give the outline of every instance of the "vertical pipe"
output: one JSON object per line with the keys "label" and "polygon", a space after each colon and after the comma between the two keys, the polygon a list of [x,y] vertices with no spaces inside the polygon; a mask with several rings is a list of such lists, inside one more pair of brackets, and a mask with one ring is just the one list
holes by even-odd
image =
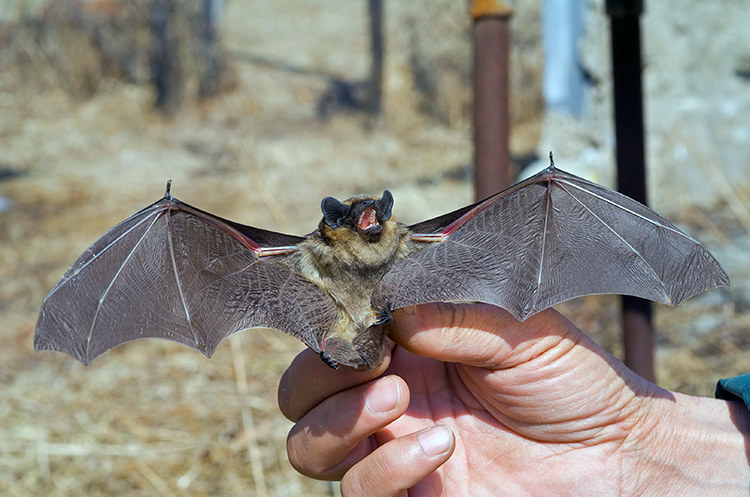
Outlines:
{"label": "vertical pipe", "polygon": [[[645,204],[646,200],[645,147],[643,109],[640,24],[639,19],[643,9],[643,0],[607,0],[607,10],[611,23],[611,38],[616,146],[617,180],[619,191]],[[655,382],[655,374],[653,358],[653,345],[652,309],[650,301],[624,295],[622,302],[625,362],[632,370],[647,379]]]}
{"label": "vertical pipe", "polygon": [[199,82],[198,95],[203,98],[216,97],[219,93],[220,82],[223,63],[221,51],[219,44],[218,25],[217,26],[219,12],[221,8],[221,0],[203,0],[202,11],[198,22],[199,28],[198,41],[200,61],[199,68]]}
{"label": "vertical pipe", "polygon": [[373,115],[379,115],[381,110],[384,50],[384,36],[382,27],[383,11],[383,0],[369,0],[368,3],[370,31],[371,65],[370,75],[369,110]]}
{"label": "vertical pipe", "polygon": [[510,19],[512,15],[512,7],[502,0],[471,0],[471,14],[473,18],[474,70],[473,86],[474,94],[473,123],[475,178],[475,195],[478,200],[509,186],[510,181],[509,172],[510,157],[509,146],[509,67],[510,45]]}
{"label": "vertical pipe", "polygon": [[179,51],[179,44],[174,30],[177,24],[177,6],[174,0],[154,0],[151,9],[150,27],[151,35],[150,59],[151,75],[156,95],[155,105],[163,114],[171,116],[176,113],[182,101],[184,92],[183,63]]}

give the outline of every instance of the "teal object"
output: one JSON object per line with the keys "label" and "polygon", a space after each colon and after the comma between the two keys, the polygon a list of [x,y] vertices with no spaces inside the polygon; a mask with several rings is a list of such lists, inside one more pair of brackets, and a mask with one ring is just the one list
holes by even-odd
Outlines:
{"label": "teal object", "polygon": [[750,408],[750,373],[730,378],[719,380],[716,388],[715,397],[719,399],[732,400],[743,400],[746,405]]}

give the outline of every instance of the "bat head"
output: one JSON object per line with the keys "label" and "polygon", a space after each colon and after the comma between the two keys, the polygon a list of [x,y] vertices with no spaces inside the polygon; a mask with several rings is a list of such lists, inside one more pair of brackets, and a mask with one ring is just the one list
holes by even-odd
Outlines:
{"label": "bat head", "polygon": [[343,202],[331,197],[324,198],[321,204],[323,215],[323,223],[334,230],[341,227],[345,227],[358,233],[361,237],[370,242],[374,242],[378,240],[383,229],[383,224],[391,218],[393,202],[393,195],[386,189],[380,198],[374,198],[363,196],[353,197]]}

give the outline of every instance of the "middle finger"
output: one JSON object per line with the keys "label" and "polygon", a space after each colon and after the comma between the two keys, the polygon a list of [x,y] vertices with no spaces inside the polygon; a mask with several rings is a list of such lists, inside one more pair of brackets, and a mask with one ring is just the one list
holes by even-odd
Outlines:
{"label": "middle finger", "polygon": [[293,361],[283,374],[279,384],[277,399],[282,413],[289,419],[295,422],[301,418],[311,409],[333,394],[364,383],[369,381],[383,373],[390,363],[390,352],[394,345],[392,341],[387,339],[387,351],[385,359],[381,365],[375,369],[364,371],[358,371],[345,366],[335,370],[326,365],[315,352],[310,349],[306,349],[295,357]]}
{"label": "middle finger", "polygon": [[314,478],[323,479],[340,479],[348,469],[374,450],[370,436],[385,427],[404,413],[409,404],[409,391],[405,382],[398,376],[390,375],[336,394],[326,399],[301,418],[290,432],[287,442],[287,450],[290,462],[301,473]]}

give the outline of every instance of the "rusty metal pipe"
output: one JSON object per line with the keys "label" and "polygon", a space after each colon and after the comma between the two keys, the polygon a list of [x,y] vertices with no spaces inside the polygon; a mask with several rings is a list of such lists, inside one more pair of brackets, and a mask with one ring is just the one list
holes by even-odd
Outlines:
{"label": "rusty metal pipe", "polygon": [[472,0],[474,69],[473,82],[474,99],[473,112],[474,161],[475,169],[475,197],[481,199],[510,185],[509,166],[510,162],[509,139],[510,120],[509,111],[510,19],[512,15],[512,8],[506,2],[487,0]]}

